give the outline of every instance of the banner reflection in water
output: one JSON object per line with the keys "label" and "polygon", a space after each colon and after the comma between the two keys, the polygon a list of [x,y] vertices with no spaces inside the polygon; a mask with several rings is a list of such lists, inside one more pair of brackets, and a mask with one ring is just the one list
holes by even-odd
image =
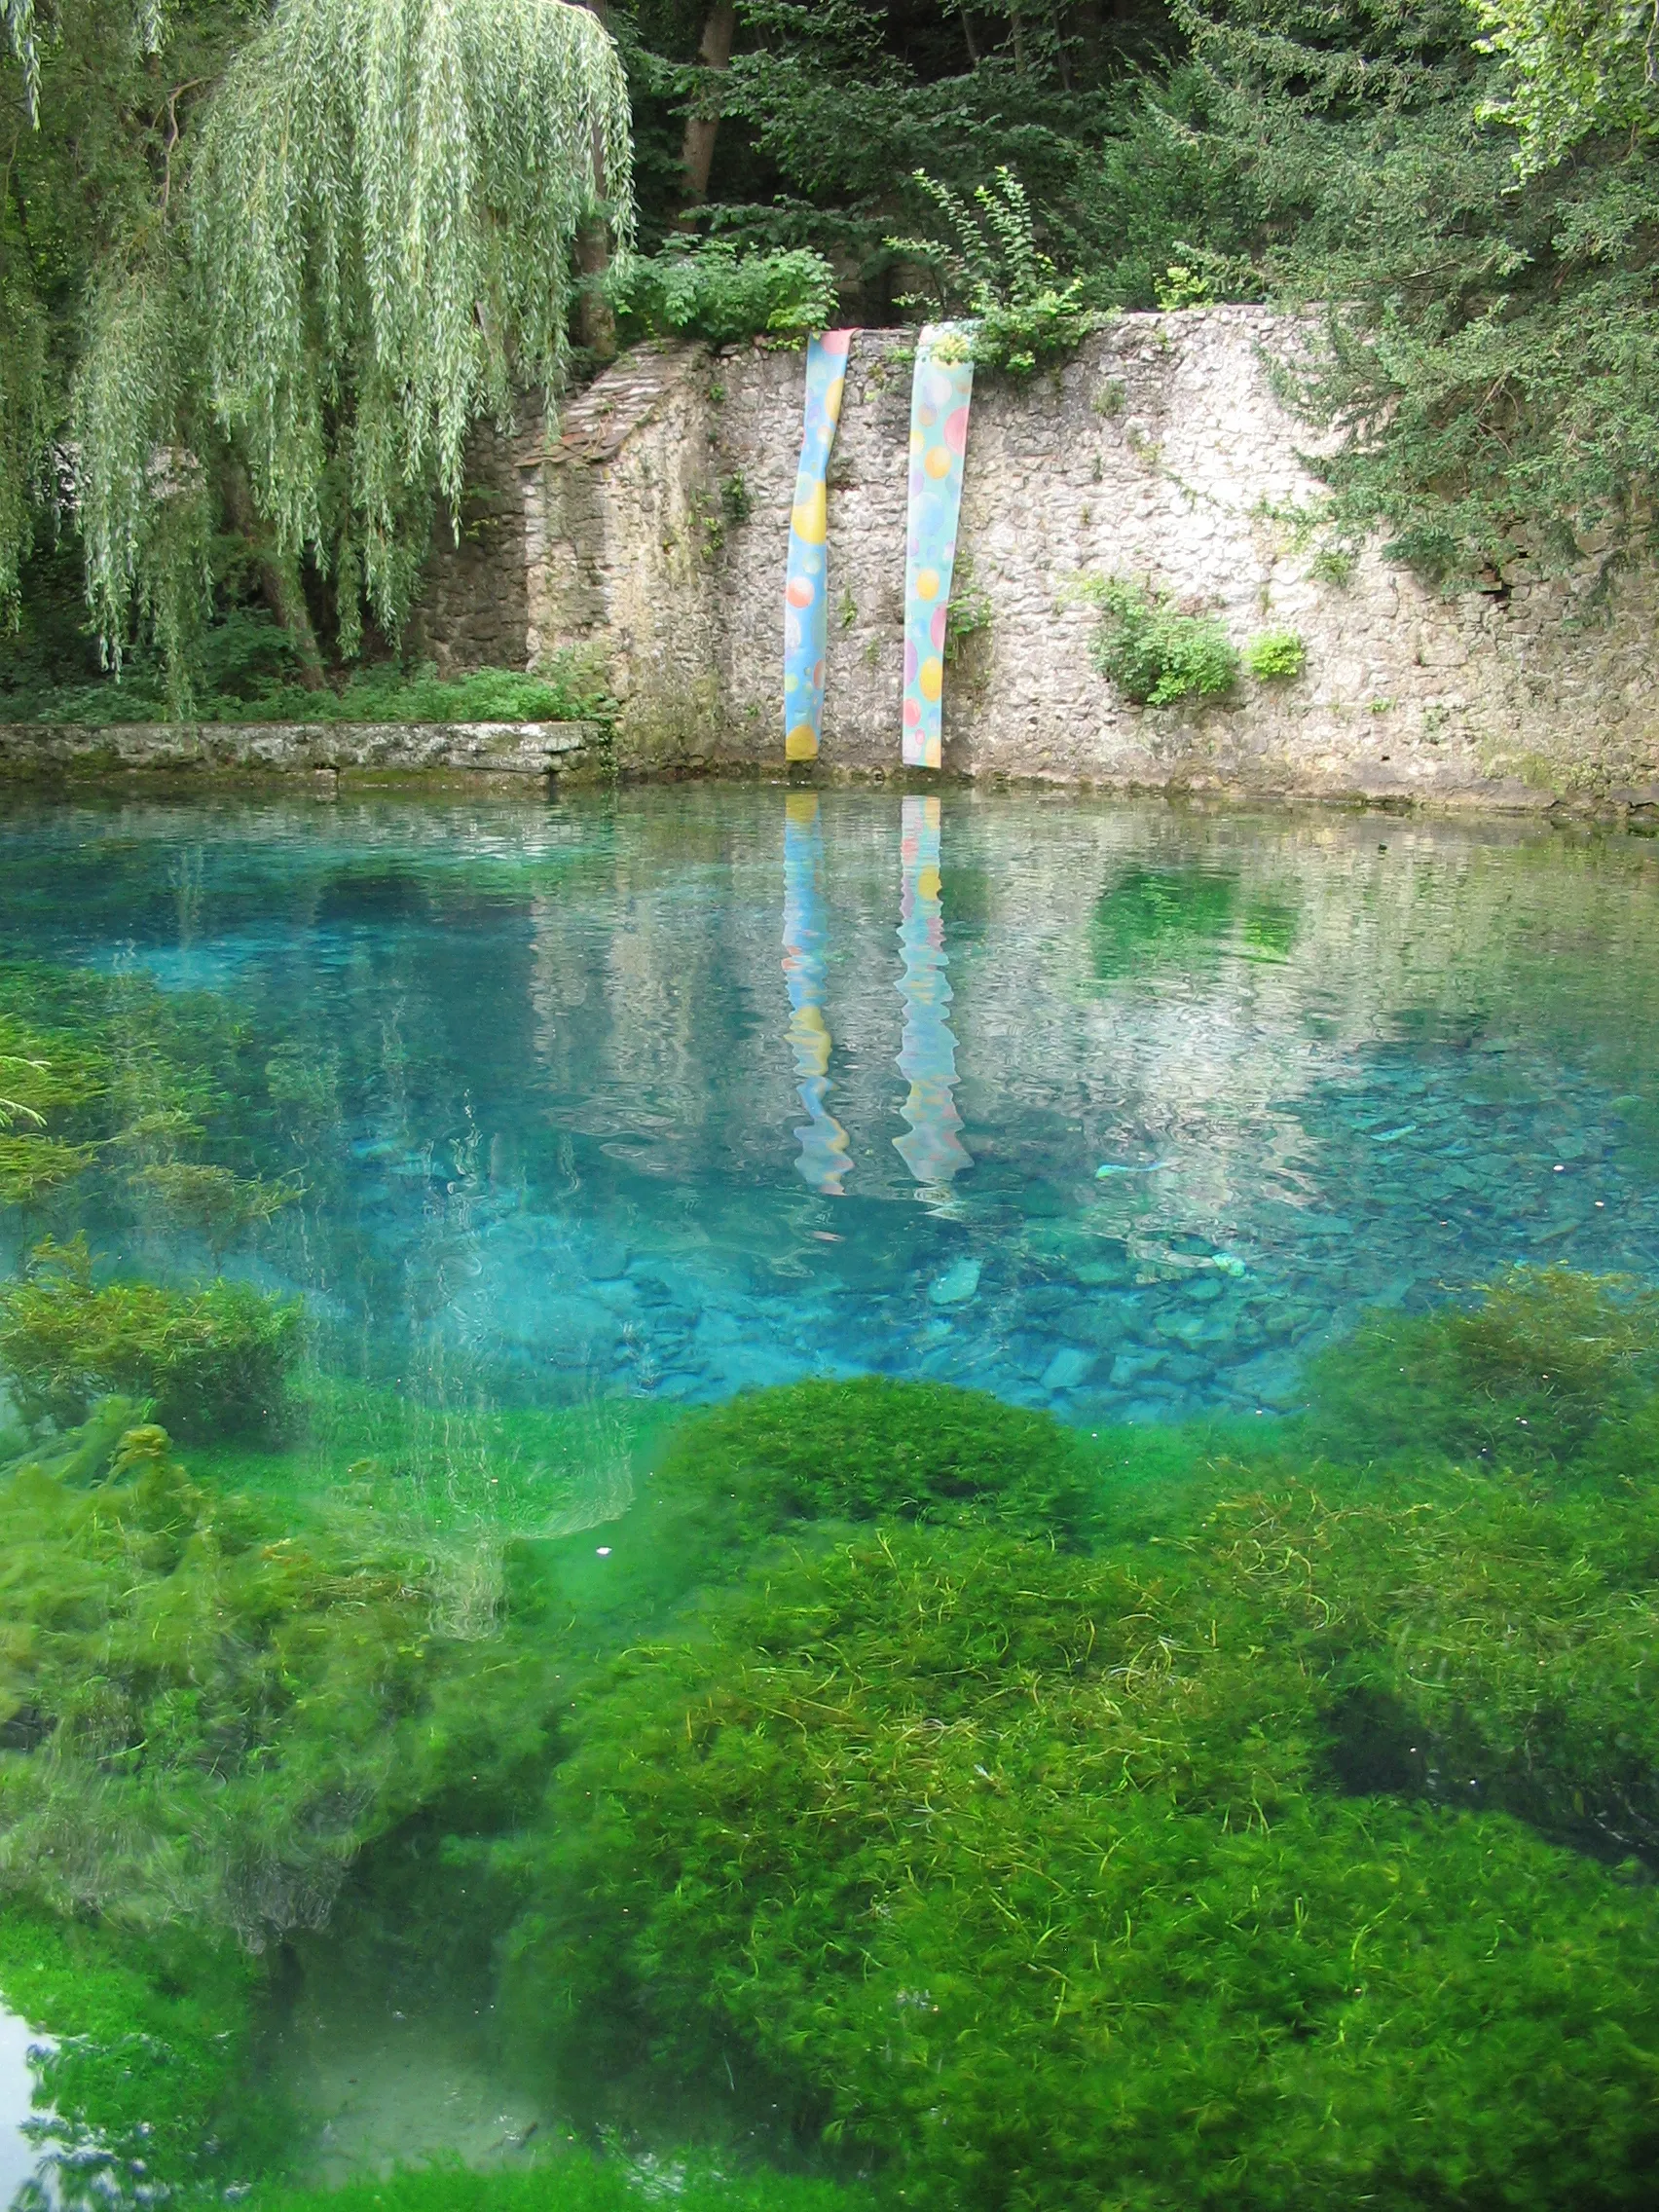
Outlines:
{"label": "banner reflection in water", "polygon": [[832,1040],[826,1016],[824,853],[817,795],[794,792],[785,801],[785,864],[784,966],[792,1011],[788,1034],[799,1082],[798,1094],[809,1121],[794,1132],[801,1149],[796,1170],[812,1189],[824,1196],[843,1196],[843,1179],[851,1169],[847,1134],[826,1105]]}
{"label": "banner reflection in water", "polygon": [[910,1084],[902,1113],[910,1132],[893,1142],[923,1190],[941,1188],[974,1163],[956,1135],[963,1124],[952,1097],[956,1081],[955,1039],[946,1014],[952,996],[946,974],[940,884],[940,811],[938,797],[907,796],[903,800],[901,939],[904,967],[898,987],[904,1003],[903,1034],[898,1065]]}

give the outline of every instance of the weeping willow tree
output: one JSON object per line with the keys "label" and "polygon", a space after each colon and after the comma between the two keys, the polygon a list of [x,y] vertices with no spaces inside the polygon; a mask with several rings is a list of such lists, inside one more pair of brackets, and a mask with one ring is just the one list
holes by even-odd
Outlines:
{"label": "weeping willow tree", "polygon": [[263,540],[262,556],[292,579],[304,559],[334,580],[342,651],[356,651],[364,608],[395,635],[416,582],[435,499],[459,505],[467,434],[482,417],[508,420],[515,387],[557,392],[566,359],[575,233],[602,214],[625,243],[633,225],[627,89],[610,38],[592,12],[555,0],[283,0],[235,56],[202,117],[176,220],[161,227],[149,250],[105,270],[92,300],[72,406],[90,600],[115,652],[135,601],[175,661],[205,588],[205,545],[213,500]]}

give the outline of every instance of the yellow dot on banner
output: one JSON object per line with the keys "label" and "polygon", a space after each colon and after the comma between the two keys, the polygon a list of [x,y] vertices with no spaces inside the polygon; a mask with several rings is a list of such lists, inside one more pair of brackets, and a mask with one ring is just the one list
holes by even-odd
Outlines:
{"label": "yellow dot on banner", "polygon": [[918,571],[915,580],[915,594],[921,600],[930,602],[938,596],[941,580],[936,569],[928,568]]}
{"label": "yellow dot on banner", "polygon": [[941,444],[929,450],[924,457],[923,466],[928,474],[937,480],[941,479],[948,474],[954,462],[955,458],[948,448]]}
{"label": "yellow dot on banner", "polygon": [[792,511],[792,523],[795,535],[805,544],[822,544],[827,538],[827,492],[824,484],[818,483],[808,499],[795,504]]}
{"label": "yellow dot on banner", "polygon": [[925,441],[920,431],[912,431],[908,445],[912,454],[920,453],[924,447]]}
{"label": "yellow dot on banner", "polygon": [[920,897],[931,900],[938,899],[940,894],[940,874],[938,868],[930,866],[922,868],[918,873],[917,887]]}
{"label": "yellow dot on banner", "polygon": [[923,697],[930,701],[937,701],[940,698],[942,683],[942,664],[940,658],[931,658],[922,664],[918,680],[918,687]]}
{"label": "yellow dot on banner", "polygon": [[825,394],[825,408],[828,419],[832,423],[838,422],[844,391],[844,378],[837,378],[828,387]]}
{"label": "yellow dot on banner", "polygon": [[786,758],[792,760],[809,759],[817,756],[818,743],[816,734],[810,723],[802,722],[797,724],[786,734]]}

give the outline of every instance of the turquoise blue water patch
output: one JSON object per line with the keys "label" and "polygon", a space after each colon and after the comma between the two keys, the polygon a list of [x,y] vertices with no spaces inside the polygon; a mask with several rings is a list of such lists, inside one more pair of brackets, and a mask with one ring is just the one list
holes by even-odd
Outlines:
{"label": "turquoise blue water patch", "polygon": [[[1659,850],[1622,834],[1328,815],[1211,816],[1081,800],[706,789],[533,805],[272,802],[14,804],[0,825],[0,937],[5,956],[137,977],[222,1007],[242,1042],[219,1074],[240,1161],[298,1188],[296,1199],[224,1256],[132,1197],[94,1200],[93,1241],[111,1262],[184,1280],[216,1266],[305,1294],[318,1319],[316,1361],[436,1406],[702,1401],[809,1373],[881,1372],[965,1382],[1086,1423],[1278,1410],[1295,1404],[1303,1360],[1371,1304],[1426,1305],[1521,1262],[1659,1276],[1659,1084],[1651,1018],[1651,947],[1659,932]],[[0,1261],[12,1265],[39,1224],[0,1214]]]}

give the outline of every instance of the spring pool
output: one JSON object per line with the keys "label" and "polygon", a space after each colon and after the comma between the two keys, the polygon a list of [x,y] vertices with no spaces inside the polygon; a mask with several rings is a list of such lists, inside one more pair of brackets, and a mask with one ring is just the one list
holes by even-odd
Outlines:
{"label": "spring pool", "polygon": [[[1057,1419],[1082,1436],[1275,1427],[1303,1407],[1308,1361],[1377,1308],[1414,1315],[1522,1267],[1659,1281],[1659,1054],[1654,1028],[1659,843],[1637,831],[1324,812],[1245,815],[1077,797],[709,787],[640,790],[541,804],[336,797],[11,800],[0,820],[0,1015],[51,1039],[101,1024],[61,1125],[76,1161],[0,1209],[0,1276],[85,1235],[87,1281],[236,1282],[305,1306],[284,1420],[265,1438],[200,1429],[184,1456],[194,1478],[300,1520],[338,1497],[430,1550],[433,1634],[487,1641],[514,1594],[514,1546],[557,1554],[558,1616],[608,1623],[611,1648],[661,1614],[673,1579],[636,1503],[655,1450],[686,1410],[808,1377],[878,1376],[964,1386]],[[299,2178],[328,2180],[450,2149],[477,2167],[528,2161],[565,2127],[559,2095],[501,2083],[485,1953],[413,1961],[379,1861],[366,1887],[341,1862],[316,1893],[240,1889],[228,1925],[263,1947],[257,2068],[306,2144]],[[39,1757],[48,1717],[0,1712],[0,1759]],[[127,1869],[74,1894],[118,1917]],[[428,1922],[439,1860],[411,1843]],[[644,2103],[670,2142],[693,2107]],[[14,1390],[0,1431],[48,1405]],[[353,1919],[329,1922],[342,1879]]]}
{"label": "spring pool", "polygon": [[1432,1300],[1517,1261],[1659,1269],[1659,1089],[1650,1040],[1659,845],[1637,837],[1339,815],[1243,818],[1052,799],[910,800],[887,795],[663,790],[548,808],[240,802],[40,807],[6,822],[0,931],[6,956],[151,978],[166,994],[205,994],[259,1041],[225,1110],[266,1175],[299,1191],[254,1240],[223,1253],[130,1186],[99,1191],[93,1242],[116,1263],[194,1272],[213,1264],[305,1293],[323,1327],[323,1364],[408,1386],[426,1404],[708,1399],[808,1373],[884,1372],[968,1382],[1078,1421],[1165,1419],[1293,1403],[1300,1356],[1370,1305]]}

